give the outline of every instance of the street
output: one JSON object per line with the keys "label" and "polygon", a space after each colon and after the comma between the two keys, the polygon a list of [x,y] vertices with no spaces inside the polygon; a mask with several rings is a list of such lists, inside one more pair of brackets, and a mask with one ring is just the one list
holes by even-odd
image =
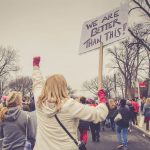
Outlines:
{"label": "street", "polygon": [[[89,132],[89,137],[87,145],[87,150],[116,150],[117,143],[116,138],[116,134],[109,129],[103,132],[101,132],[101,137],[100,142],[96,143],[98,142],[92,142],[91,135]],[[150,139],[142,136],[142,133],[140,133],[135,130],[130,134],[129,135],[129,150],[150,150]],[[0,144],[1,146],[1,142],[0,140]],[[1,150],[1,147],[0,149]]]}
{"label": "street", "polygon": [[[103,132],[102,130],[101,134],[101,138],[99,143],[95,142],[93,143],[91,138],[91,134],[89,134],[89,137],[87,145],[87,150],[116,150],[117,145],[118,143],[117,144],[116,134],[113,132],[109,130],[111,129],[107,129],[107,130]],[[142,133],[137,132],[139,131],[133,130],[131,134],[129,132],[129,150],[150,150],[150,139],[142,136]]]}

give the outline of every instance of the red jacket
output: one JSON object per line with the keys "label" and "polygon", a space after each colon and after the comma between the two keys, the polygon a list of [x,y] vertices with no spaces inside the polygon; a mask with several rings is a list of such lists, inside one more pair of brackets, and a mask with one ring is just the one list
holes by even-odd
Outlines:
{"label": "red jacket", "polygon": [[136,102],[132,100],[131,103],[131,104],[134,108],[134,112],[138,113],[139,111],[139,106],[138,102]]}

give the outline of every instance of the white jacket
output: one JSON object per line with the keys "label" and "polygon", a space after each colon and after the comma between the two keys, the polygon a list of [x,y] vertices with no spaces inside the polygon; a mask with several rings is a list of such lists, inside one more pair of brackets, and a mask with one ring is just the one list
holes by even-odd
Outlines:
{"label": "white jacket", "polygon": [[[104,120],[108,114],[108,110],[105,104],[100,104],[96,107],[93,107],[81,104],[73,99],[69,98],[63,105],[60,112],[58,114],[55,109],[55,108],[53,104],[47,104],[49,103],[44,104],[42,110],[40,109],[36,106],[37,124],[37,130],[36,143],[34,149],[35,150],[78,150],[78,148],[75,144],[61,127],[56,120],[54,116],[56,112],[58,117],[62,123],[76,140],[77,138],[77,132],[79,119],[85,120],[88,121],[92,121],[96,123]],[[33,84],[34,88],[33,90],[34,94],[35,102],[36,103],[43,87],[44,83],[44,81],[39,69],[40,68],[34,68],[33,73]]]}

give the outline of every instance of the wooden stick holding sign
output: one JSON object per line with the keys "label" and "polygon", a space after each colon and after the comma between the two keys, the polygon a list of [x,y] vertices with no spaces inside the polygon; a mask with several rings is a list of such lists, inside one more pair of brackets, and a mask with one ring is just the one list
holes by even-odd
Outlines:
{"label": "wooden stick holding sign", "polygon": [[103,79],[103,43],[100,44],[99,55],[99,64],[98,77],[98,89],[102,89],[103,87],[102,83]]}

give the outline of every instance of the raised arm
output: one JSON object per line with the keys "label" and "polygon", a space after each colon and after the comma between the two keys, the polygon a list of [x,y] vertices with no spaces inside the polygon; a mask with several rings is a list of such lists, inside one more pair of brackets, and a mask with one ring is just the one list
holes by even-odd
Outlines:
{"label": "raised arm", "polygon": [[33,72],[32,76],[33,86],[33,91],[35,102],[35,104],[39,96],[40,95],[44,85],[44,80],[42,74],[41,74],[39,66],[40,62],[40,57],[34,57],[33,60]]}
{"label": "raised arm", "polygon": [[91,121],[95,123],[101,122],[106,119],[106,118],[108,114],[108,109],[106,105],[106,100],[105,93],[103,89],[102,89],[98,91],[99,105],[98,105],[95,107],[90,106],[81,104],[75,101],[73,101],[71,106],[70,107],[70,111],[71,109],[70,115],[71,113],[73,118],[77,118],[82,120]]}
{"label": "raised arm", "polygon": [[87,121],[90,121],[96,123],[101,122],[106,119],[106,118],[108,114],[108,109],[106,105],[102,103],[95,107],[81,104],[75,101],[73,101],[71,105],[69,111],[70,109],[70,113],[73,119],[74,118],[75,118]]}

